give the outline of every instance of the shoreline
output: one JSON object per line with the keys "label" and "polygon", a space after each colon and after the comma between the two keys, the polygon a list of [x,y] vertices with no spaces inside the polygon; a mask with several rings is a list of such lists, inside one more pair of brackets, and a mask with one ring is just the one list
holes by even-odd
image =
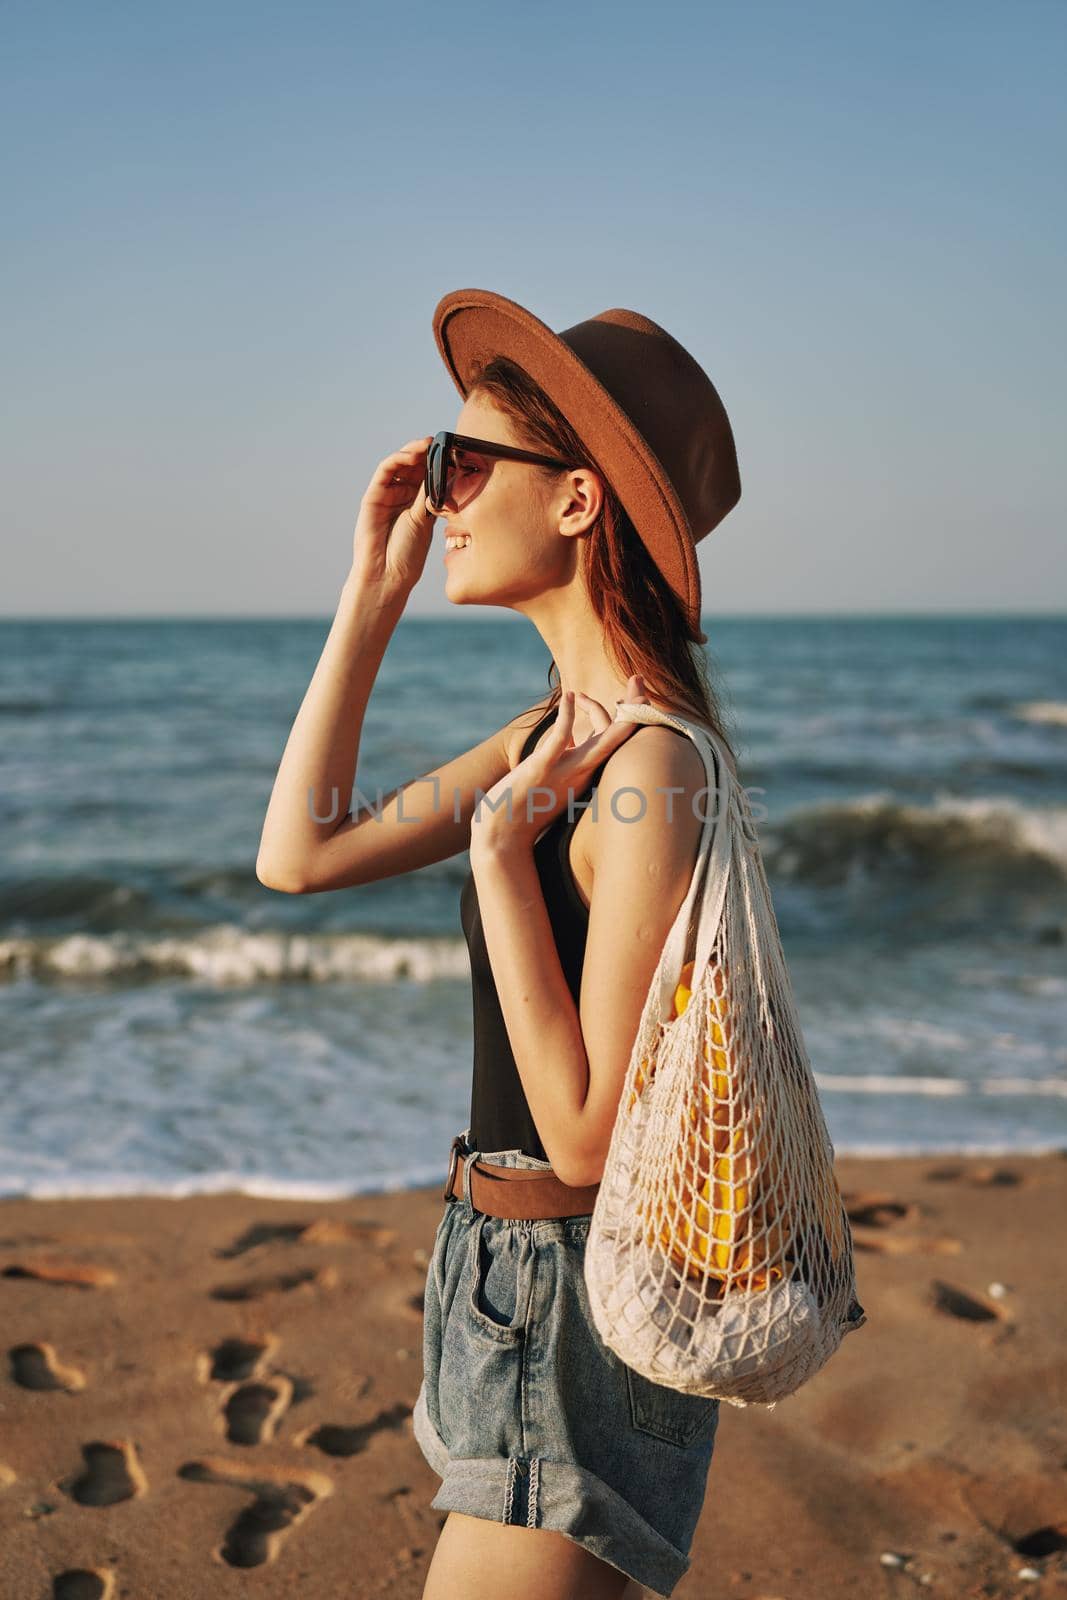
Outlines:
{"label": "shoreline", "polygon": [[[0,1205],[15,1203],[39,1203],[210,1199],[239,1198],[292,1204],[336,1205],[347,1201],[422,1194],[435,1188],[437,1178],[354,1189],[308,1180],[279,1180],[250,1176],[243,1179],[206,1179],[208,1187],[197,1187],[198,1179],[164,1181],[155,1186],[91,1187],[58,1187],[55,1193],[26,1192],[18,1189],[0,1190]],[[836,1149],[835,1169],[846,1163],[874,1164],[895,1162],[964,1163],[975,1164],[1067,1158],[1067,1144],[1059,1136],[1045,1143],[1021,1145],[947,1145],[918,1150],[891,1145],[874,1148]]]}
{"label": "shoreline", "polygon": [[[439,1485],[411,1434],[410,1415],[421,1382],[422,1290],[442,1200],[443,1174],[434,1184],[323,1200],[242,1193],[0,1199],[0,1291],[7,1362],[0,1404],[0,1592],[14,1600],[42,1595],[62,1572],[100,1572],[99,1593],[167,1600],[227,1591],[233,1568],[254,1568],[258,1595],[419,1598],[443,1515],[428,1505]],[[680,1598],[897,1596],[902,1581],[957,1600],[1067,1591],[1067,1294],[1060,1271],[1067,1197],[1067,1151],[838,1156],[834,1166],[851,1215],[859,1296],[869,1320],[814,1379],[772,1410],[723,1406],[707,1495]],[[1019,1569],[1045,1575],[1037,1592]]]}

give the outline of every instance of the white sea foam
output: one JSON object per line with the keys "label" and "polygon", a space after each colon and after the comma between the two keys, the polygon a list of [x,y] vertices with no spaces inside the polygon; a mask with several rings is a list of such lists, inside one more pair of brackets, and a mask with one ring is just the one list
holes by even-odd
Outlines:
{"label": "white sea foam", "polygon": [[1056,725],[1067,727],[1067,702],[1051,701],[1032,701],[1023,703],[1013,708],[1012,715],[1021,720],[1037,723]]}
{"label": "white sea foam", "polygon": [[465,941],[457,938],[395,938],[351,933],[315,935],[248,931],[233,924],[201,929],[187,935],[111,934],[73,934],[65,937],[0,938],[0,973],[90,979],[178,975],[222,986],[286,980],[310,982],[353,981],[386,982],[404,978],[424,983],[438,979],[469,979],[470,967]]}
{"label": "white sea foam", "polygon": [[895,1074],[835,1074],[815,1073],[815,1080],[820,1093],[842,1093],[876,1095],[906,1095],[942,1098],[988,1094],[1010,1094],[1067,1098],[1067,1078],[1053,1076],[1038,1078],[1010,1077],[989,1077],[967,1080],[958,1078]]}
{"label": "white sea foam", "polygon": [[[55,1179],[16,1177],[0,1166],[0,1199],[95,1199],[146,1196],[174,1198],[231,1193],[296,1203],[330,1202],[358,1196],[386,1196],[414,1189],[443,1190],[444,1166],[439,1162],[412,1164],[407,1170],[371,1175],[362,1180],[312,1181],[267,1174],[247,1175],[219,1170],[176,1179],[139,1174],[83,1172],[73,1168]],[[1064,1139],[1023,1140],[1014,1145],[1003,1141],[955,1141],[933,1138],[929,1141],[835,1141],[835,1159],[864,1157],[940,1159],[966,1157],[1005,1159],[1067,1154]]]}
{"label": "white sea foam", "polygon": [[141,1196],[184,1198],[199,1195],[237,1193],[256,1198],[312,1203],[333,1201],[364,1194],[384,1194],[437,1185],[443,1189],[444,1168],[439,1163],[393,1176],[331,1182],[225,1172],[198,1174],[184,1178],[155,1178],[141,1174],[86,1172],[71,1171],[56,1179],[22,1179],[0,1170],[0,1199],[18,1197],[34,1199],[91,1199]]}

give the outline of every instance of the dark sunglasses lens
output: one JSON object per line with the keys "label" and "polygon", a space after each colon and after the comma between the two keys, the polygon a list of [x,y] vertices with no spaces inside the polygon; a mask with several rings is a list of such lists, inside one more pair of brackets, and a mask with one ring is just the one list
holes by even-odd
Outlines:
{"label": "dark sunglasses lens", "polygon": [[427,454],[427,492],[432,505],[443,505],[447,490],[446,451],[442,440],[436,438],[430,444]]}

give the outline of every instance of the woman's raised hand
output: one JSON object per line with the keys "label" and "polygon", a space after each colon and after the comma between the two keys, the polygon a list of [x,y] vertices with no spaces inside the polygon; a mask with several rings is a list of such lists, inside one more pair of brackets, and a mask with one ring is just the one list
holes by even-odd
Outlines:
{"label": "woman's raised hand", "polygon": [[[571,792],[576,799],[587,787],[596,768],[642,725],[633,721],[615,721],[600,702],[582,692],[565,691],[552,730],[533,750],[489,790],[472,818],[471,851],[529,850],[540,833],[566,809]],[[639,674],[628,679],[625,701],[650,704]],[[582,710],[593,732],[578,744],[573,739],[576,707]],[[510,791],[510,814],[506,797]]]}
{"label": "woman's raised hand", "polygon": [[425,490],[425,462],[432,435],[411,441],[380,461],[363,496],[354,532],[353,570],[385,593],[407,596],[421,576],[430,547],[436,515],[427,508]]}

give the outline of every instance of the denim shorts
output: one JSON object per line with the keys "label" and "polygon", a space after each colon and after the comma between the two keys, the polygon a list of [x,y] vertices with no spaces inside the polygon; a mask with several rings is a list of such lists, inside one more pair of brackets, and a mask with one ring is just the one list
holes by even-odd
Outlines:
{"label": "denim shorts", "polygon": [[[654,1384],[622,1363],[601,1341],[592,1320],[582,1268],[592,1213],[564,1219],[493,1218],[472,1208],[469,1191],[469,1163],[464,1165],[463,1197],[445,1201],[428,1269],[424,1302],[424,1374],[413,1416],[415,1438],[442,1485],[431,1503],[433,1508],[562,1533],[658,1595],[667,1597],[690,1565],[690,1546],[704,1500],[720,1403]],[[548,1169],[551,1165],[519,1151],[471,1152],[468,1127],[463,1136],[468,1153],[494,1165]]]}

